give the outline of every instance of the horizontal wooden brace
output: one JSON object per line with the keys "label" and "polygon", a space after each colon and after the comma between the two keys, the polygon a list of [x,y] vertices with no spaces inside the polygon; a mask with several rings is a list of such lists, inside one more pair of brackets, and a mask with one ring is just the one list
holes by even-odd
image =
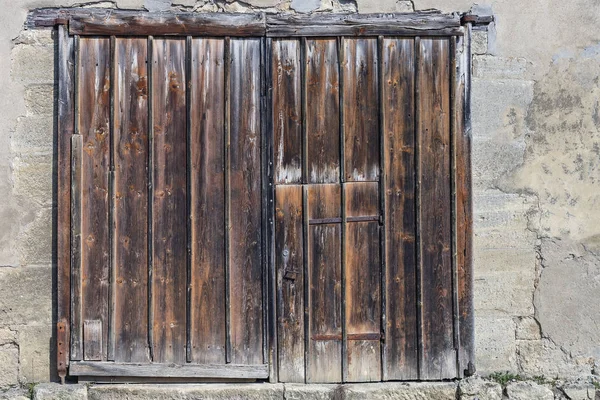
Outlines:
{"label": "horizontal wooden brace", "polygon": [[459,14],[447,14],[429,11],[409,13],[375,14],[356,14],[278,15],[227,13],[162,13],[141,11],[94,8],[44,8],[31,11],[27,18],[26,27],[30,28],[51,26],[69,23],[69,34],[86,35],[120,35],[125,36],[140,35],[147,36],[174,35],[247,37],[252,36],[288,37],[293,36],[375,36],[379,35],[422,36],[439,36],[462,35],[464,31]]}
{"label": "horizontal wooden brace", "polygon": [[269,377],[269,373],[268,364],[258,365],[245,365],[227,364],[223,365],[201,364],[186,364],[182,365],[170,364],[161,364],[157,363],[153,364],[129,363],[99,362],[78,362],[72,361],[70,365],[69,372],[70,376],[110,376],[133,377],[191,378],[229,378],[252,379],[265,379]]}
{"label": "horizontal wooden brace", "polygon": [[[381,340],[383,335],[379,332],[372,332],[368,333],[347,333],[347,340]],[[342,341],[342,334],[318,334],[316,335],[312,335],[311,338],[314,341]]]}
{"label": "horizontal wooden brace", "polygon": [[461,18],[461,24],[463,25],[469,23],[470,23],[475,26],[486,26],[494,22],[494,17],[490,15],[482,16],[471,14],[463,14]]}

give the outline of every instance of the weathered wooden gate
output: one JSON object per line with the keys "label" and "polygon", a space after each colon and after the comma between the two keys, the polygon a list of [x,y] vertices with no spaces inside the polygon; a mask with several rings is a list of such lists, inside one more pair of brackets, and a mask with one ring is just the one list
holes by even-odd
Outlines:
{"label": "weathered wooden gate", "polygon": [[379,16],[266,17],[262,15],[157,15],[140,13],[75,10],[40,14],[37,19],[59,24],[58,221],[57,249],[59,268],[58,370],[61,375],[103,377],[267,379],[286,382],[335,382],[456,378],[473,371],[473,333],[471,287],[471,224],[468,98],[469,88],[469,25],[463,27],[458,16],[431,13]]}

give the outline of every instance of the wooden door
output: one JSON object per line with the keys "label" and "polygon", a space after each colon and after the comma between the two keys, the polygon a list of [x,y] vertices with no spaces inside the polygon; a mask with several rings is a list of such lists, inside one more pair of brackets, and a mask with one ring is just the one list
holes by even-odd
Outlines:
{"label": "wooden door", "polygon": [[[470,32],[457,15],[432,14],[288,16],[183,14],[175,16],[111,10],[58,11],[59,64],[58,107],[58,289],[57,356],[59,374],[103,378],[265,379],[284,382],[346,382],[450,379],[474,373],[469,135]],[[42,12],[39,19],[46,22],[55,9]]]}
{"label": "wooden door", "polygon": [[354,382],[392,380],[447,379],[459,377],[471,368],[462,355],[470,345],[460,333],[469,330],[469,305],[464,301],[468,246],[458,224],[464,219],[464,177],[456,169],[465,167],[464,148],[456,148],[462,134],[462,99],[456,37],[381,37],[281,38],[271,40],[272,61],[271,68],[275,175],[275,260],[277,275],[278,379],[287,382]]}
{"label": "wooden door", "polygon": [[75,112],[72,140],[72,218],[70,375],[268,378],[268,364],[264,324],[265,264],[264,260],[263,173],[262,94],[261,65],[263,38],[133,37],[73,37],[75,86],[74,96]]}

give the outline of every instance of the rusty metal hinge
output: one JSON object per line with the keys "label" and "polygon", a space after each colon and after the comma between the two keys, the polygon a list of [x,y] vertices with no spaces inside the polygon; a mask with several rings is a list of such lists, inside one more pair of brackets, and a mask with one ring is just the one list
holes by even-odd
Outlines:
{"label": "rusty metal hinge", "polygon": [[62,384],[64,384],[67,373],[68,357],[68,344],[67,323],[63,321],[57,323],[57,338],[56,336],[57,344],[57,371],[60,378]]}

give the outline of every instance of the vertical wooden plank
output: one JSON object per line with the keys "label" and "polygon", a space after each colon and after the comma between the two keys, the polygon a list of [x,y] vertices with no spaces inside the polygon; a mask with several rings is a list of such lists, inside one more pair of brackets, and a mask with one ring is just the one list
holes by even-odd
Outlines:
{"label": "vertical wooden plank", "polygon": [[224,177],[224,40],[196,38],[192,41],[191,54],[190,98],[191,122],[191,177],[190,181],[191,211],[191,247],[192,261],[191,288],[191,361],[195,363],[208,364],[225,364],[225,274]]}
{"label": "vertical wooden plank", "polygon": [[306,122],[307,150],[306,159],[308,170],[307,182],[312,183],[337,183],[340,179],[340,145],[339,130],[340,126],[339,115],[339,78],[338,57],[336,39],[311,39],[306,41]]}
{"label": "vertical wooden plank", "polygon": [[343,85],[344,143],[345,156],[344,165],[345,181],[375,181],[379,179],[379,150],[378,85],[378,70],[377,39],[370,38],[350,39],[346,38],[343,42],[344,50],[344,58],[342,62],[344,80]]}
{"label": "vertical wooden plank", "polygon": [[109,210],[108,187],[110,143],[109,133],[110,113],[110,38],[80,38],[78,66],[78,85],[79,101],[78,126],[83,142],[82,166],[81,229],[82,245],[81,249],[82,275],[82,320],[102,320],[103,348],[102,360],[106,360],[108,321],[109,287]]}
{"label": "vertical wooden plank", "polygon": [[[308,240],[309,252],[308,257],[310,281],[309,300],[310,315],[309,320],[309,334],[308,365],[306,373],[306,379],[308,383],[326,382],[342,382],[342,342],[341,283],[341,187],[338,183],[326,185],[313,185],[308,187]],[[325,221],[337,218],[337,222],[329,223]]]}
{"label": "vertical wooden plank", "polygon": [[84,333],[84,360],[89,361],[101,361],[103,356],[102,344],[103,340],[102,325],[102,321],[98,320],[85,320],[83,329]]}
{"label": "vertical wooden plank", "polygon": [[416,250],[415,163],[414,72],[414,40],[385,38],[382,47],[382,115],[384,171],[385,215],[386,293],[386,307],[385,348],[386,358],[384,368],[386,378],[390,380],[410,380],[418,378],[418,358],[416,270]]}
{"label": "vertical wooden plank", "polygon": [[225,107],[224,112],[224,181],[225,211],[224,215],[225,221],[225,233],[224,237],[225,243],[225,349],[226,363],[231,363],[232,348],[231,337],[231,301],[230,278],[231,262],[230,251],[231,247],[230,242],[230,230],[231,224],[230,219],[231,202],[230,177],[231,167],[230,157],[231,129],[231,42],[230,37],[225,37],[224,42],[224,103]]}
{"label": "vertical wooden plank", "polygon": [[281,40],[273,40],[272,50],[272,65],[267,67],[272,69],[273,101],[272,117],[274,141],[275,183],[302,183],[302,140],[301,101],[300,42],[296,40]]}
{"label": "vertical wooden plank", "polygon": [[230,281],[231,301],[231,337],[232,353],[231,362],[238,364],[261,364],[265,362],[263,358],[263,327],[262,288],[263,270],[261,248],[262,233],[261,228],[262,217],[261,210],[260,93],[260,39],[231,39],[231,83],[230,182],[231,199],[230,220]]}
{"label": "vertical wooden plank", "polygon": [[302,186],[298,185],[278,186],[276,190],[276,224],[275,228],[276,240],[276,246],[275,253],[276,257],[278,302],[278,316],[279,380],[283,382],[292,382],[303,383],[305,378],[304,359],[304,307],[303,236],[302,218],[303,214],[302,203]]}
{"label": "vertical wooden plank", "polygon": [[154,42],[153,36],[149,36],[147,42],[147,52],[149,69],[147,67],[148,77],[148,145],[149,149],[148,153],[147,164],[149,178],[148,193],[147,229],[148,233],[147,239],[148,253],[148,271],[147,286],[148,294],[147,298],[148,326],[147,325],[148,337],[149,357],[151,361],[154,360],[154,319],[153,286],[153,268],[154,262],[153,258],[154,248],[153,218],[154,212],[154,150],[153,101],[153,75],[152,73],[154,62],[153,54]]}
{"label": "vertical wooden plank", "polygon": [[421,265],[422,271],[422,312],[423,358],[425,362],[422,369],[422,379],[447,379],[456,377],[456,354],[454,348],[451,261],[451,199],[450,186],[449,71],[449,42],[448,38],[434,39],[421,39],[419,48],[420,56],[418,82],[420,93],[418,105],[420,115],[418,128],[420,197],[421,205],[419,220]]}
{"label": "vertical wooden plank", "polygon": [[381,292],[380,288],[381,278],[379,231],[379,185],[375,182],[345,184],[346,231],[344,246],[346,250],[345,256],[346,282],[344,293],[346,301],[345,321],[348,339],[347,352],[348,373],[347,380],[351,382],[376,381],[381,380],[381,352],[380,348],[381,338]]}
{"label": "vertical wooden plank", "polygon": [[[74,132],[74,39],[68,35],[68,27],[64,25],[59,25],[58,30],[58,110],[56,143],[57,149],[57,190],[56,235],[57,283],[57,338],[62,337],[66,340],[68,336],[66,328],[71,316],[70,303],[70,286],[71,282],[70,253],[71,230],[70,221],[70,211],[71,137]],[[69,357],[68,347],[63,341],[62,345],[58,343],[57,371],[63,381],[66,376],[66,370]]]}
{"label": "vertical wooden plank", "polygon": [[[268,271],[267,290],[267,300],[268,336],[267,341],[269,348],[268,360],[269,366],[269,383],[279,383],[279,371],[278,356],[279,352],[277,332],[277,287],[275,252],[275,196],[274,173],[274,152],[273,121],[270,117],[273,112],[273,89],[272,58],[273,38],[265,38],[264,51],[264,107],[261,113],[264,117],[262,120],[264,124],[262,139],[265,143],[263,165],[263,188],[265,192],[263,210],[264,215],[266,247],[264,254]],[[300,340],[304,339],[301,334]]]}
{"label": "vertical wooden plank", "polygon": [[147,40],[139,38],[117,38],[115,51],[116,83],[114,87],[114,123],[115,127],[113,149],[115,170],[114,175],[114,256],[115,280],[114,284],[115,312],[114,320],[115,348],[115,361],[126,362],[141,362],[148,361],[148,309],[147,305],[148,289],[148,276],[147,272],[148,258],[148,171],[147,167],[148,153],[148,93]]}
{"label": "vertical wooden plank", "polygon": [[473,274],[472,253],[473,249],[471,175],[471,106],[470,102],[471,58],[471,26],[467,23],[467,31],[463,40],[457,46],[460,52],[457,56],[458,66],[455,87],[456,92],[455,96],[456,102],[454,109],[455,115],[455,138],[454,136],[456,174],[455,179],[456,192],[455,217],[456,242],[455,246],[458,279],[457,283],[458,295],[459,327],[459,341],[460,345],[459,354],[460,375],[472,375],[475,371],[474,330],[473,285]]}
{"label": "vertical wooden plank", "polygon": [[70,282],[71,302],[70,306],[71,310],[70,343],[70,359],[80,361],[83,357],[82,292],[82,287],[81,276],[82,272],[81,255],[82,251],[81,228],[81,209],[82,187],[82,161],[83,143],[81,135],[77,134],[71,136],[71,206],[70,210],[71,230],[71,255],[70,273],[71,277]]}
{"label": "vertical wooden plank", "polygon": [[186,148],[185,39],[153,39],[152,97],[154,139],[153,148],[154,159],[153,172],[154,185],[153,202],[153,280],[152,285],[154,325],[154,362],[184,363],[186,359],[186,258],[187,254],[186,211]]}

